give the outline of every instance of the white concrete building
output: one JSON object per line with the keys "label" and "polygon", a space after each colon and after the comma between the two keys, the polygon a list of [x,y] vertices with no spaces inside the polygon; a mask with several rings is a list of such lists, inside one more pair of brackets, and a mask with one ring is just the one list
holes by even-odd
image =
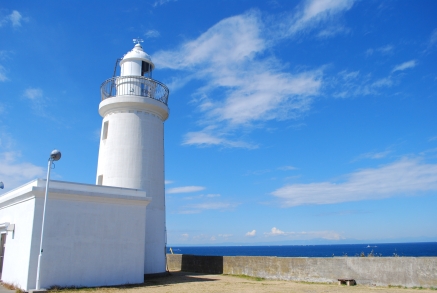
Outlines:
{"label": "white concrete building", "polygon": [[[45,216],[43,250],[40,268],[40,284],[42,289],[54,285],[65,286],[100,286],[143,282],[145,274],[158,274],[166,272],[166,252],[164,177],[164,122],[168,117],[167,101],[169,92],[166,86],[152,79],[153,63],[140,45],[137,45],[120,60],[121,76],[109,79],[102,84],[99,112],[103,118],[96,185],[51,181]],[[37,266],[41,233],[45,187],[46,179],[37,179],[0,196],[0,228],[1,240],[0,279],[26,290],[35,289]]]}
{"label": "white concrete building", "polygon": [[[100,286],[143,282],[145,227],[146,206],[150,201],[145,192],[139,190],[55,181],[51,181],[45,219],[43,254],[41,261],[40,274],[41,289],[55,285],[66,286]],[[26,290],[35,289],[37,265],[39,250],[46,179],[36,179],[0,197],[0,232],[6,241],[1,280]]]}

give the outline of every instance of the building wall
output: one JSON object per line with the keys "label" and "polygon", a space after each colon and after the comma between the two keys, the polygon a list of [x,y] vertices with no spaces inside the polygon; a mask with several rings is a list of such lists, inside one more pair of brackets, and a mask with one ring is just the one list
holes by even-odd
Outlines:
{"label": "building wall", "polygon": [[[46,210],[43,249],[40,268],[40,287],[45,288],[56,285],[63,286],[100,286],[142,283],[144,279],[144,255],[146,207],[150,200],[144,191],[120,188],[61,182],[51,182]],[[45,184],[45,180],[35,180],[34,184],[5,195],[7,198],[0,198],[0,208],[5,206],[9,213],[1,213],[1,221],[15,224],[15,240],[10,242],[8,237],[5,258],[7,262],[3,271],[5,282],[14,283],[24,290],[36,289],[36,274],[39,251]],[[30,200],[17,202],[13,205],[14,209],[7,207],[9,202],[21,197],[26,197]],[[29,202],[34,202],[32,206],[27,206]],[[27,227],[23,219],[27,219]],[[27,254],[27,259],[22,258]]]}
{"label": "building wall", "polygon": [[395,285],[411,287],[415,286],[432,287],[437,287],[437,257],[348,257],[314,258],[257,257],[235,256],[219,257],[184,255],[167,255],[168,266],[170,270],[179,270],[202,273],[217,273],[254,276],[269,279],[315,282],[336,282],[340,278],[356,279],[357,284],[382,286]]}
{"label": "building wall", "polygon": [[[65,200],[66,199],[51,199],[47,204],[46,220],[40,278],[42,289],[53,285],[68,286],[97,286],[136,283],[142,283],[144,278],[143,270],[144,262],[145,216],[145,206],[134,206],[109,203]],[[35,288],[35,276],[39,245],[39,238],[40,230],[35,226],[32,249],[33,264],[29,276],[31,276],[28,288]],[[40,214],[43,210],[37,210],[36,213]]]}
{"label": "building wall", "polygon": [[15,224],[15,231],[8,231],[6,239],[4,260],[3,264],[2,281],[12,284],[14,284],[22,288],[27,288],[32,233],[35,199],[33,198],[28,198],[16,203],[12,203],[6,206],[0,207],[0,223],[4,223],[7,222]]}
{"label": "building wall", "polygon": [[[167,113],[168,109],[164,104],[149,98],[127,97],[111,97],[100,104],[100,112],[104,117],[102,124],[102,134],[100,144],[98,166],[96,181],[99,185],[99,175],[102,179],[102,185],[139,189],[146,191],[147,195],[152,198],[152,202],[147,206],[146,225],[145,260],[144,274],[162,273],[166,271],[165,252],[165,210],[164,169],[164,121],[168,117],[164,117],[158,111]],[[107,134],[105,140],[103,134],[105,123],[108,123]],[[155,112],[155,108],[160,110]]]}

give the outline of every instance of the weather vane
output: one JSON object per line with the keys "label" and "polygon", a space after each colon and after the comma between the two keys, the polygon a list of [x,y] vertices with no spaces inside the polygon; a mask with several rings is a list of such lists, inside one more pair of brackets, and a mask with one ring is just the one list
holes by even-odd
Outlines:
{"label": "weather vane", "polygon": [[140,37],[133,39],[133,42],[137,44],[139,44],[143,42],[144,42],[144,40],[139,38]]}

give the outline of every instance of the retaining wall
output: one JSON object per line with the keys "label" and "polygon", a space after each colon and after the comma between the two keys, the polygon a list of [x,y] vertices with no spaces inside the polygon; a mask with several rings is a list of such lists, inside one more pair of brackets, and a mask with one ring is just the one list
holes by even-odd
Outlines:
{"label": "retaining wall", "polygon": [[315,282],[336,282],[340,278],[346,278],[355,279],[358,284],[380,286],[397,285],[409,287],[437,287],[437,257],[343,257],[321,258],[258,257],[240,256],[202,256],[170,254],[167,257],[168,269],[211,274],[239,274],[270,279]]}

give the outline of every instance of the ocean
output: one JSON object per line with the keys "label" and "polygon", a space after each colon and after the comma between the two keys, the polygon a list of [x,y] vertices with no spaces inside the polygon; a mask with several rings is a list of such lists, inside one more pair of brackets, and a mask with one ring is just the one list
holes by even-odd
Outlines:
{"label": "ocean", "polygon": [[[360,244],[344,244],[322,245],[291,245],[269,246],[177,246],[171,247],[174,254],[185,254],[211,256],[266,256],[289,257],[322,257],[345,256],[358,256],[362,255],[367,256],[371,255],[381,257],[403,256],[418,257],[437,257],[437,242],[421,242],[419,243],[404,243]],[[170,247],[167,247],[167,253],[170,253]]]}

